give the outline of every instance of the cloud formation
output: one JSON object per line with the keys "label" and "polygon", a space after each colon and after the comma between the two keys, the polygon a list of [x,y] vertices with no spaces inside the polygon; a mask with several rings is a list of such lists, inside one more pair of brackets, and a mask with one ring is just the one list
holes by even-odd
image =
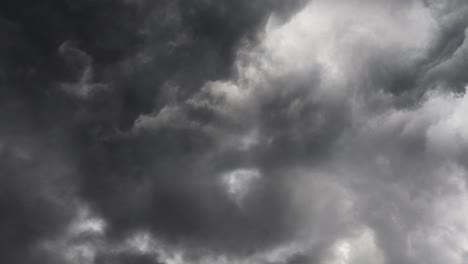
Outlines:
{"label": "cloud formation", "polygon": [[369,263],[377,264],[464,263],[468,260],[467,176],[468,138],[464,114],[468,109],[466,86],[468,6],[464,1],[413,0],[409,1],[350,0],[163,1],[33,1],[23,0],[0,3],[0,59],[0,210],[0,262],[89,264],[132,263],[356,264]]}

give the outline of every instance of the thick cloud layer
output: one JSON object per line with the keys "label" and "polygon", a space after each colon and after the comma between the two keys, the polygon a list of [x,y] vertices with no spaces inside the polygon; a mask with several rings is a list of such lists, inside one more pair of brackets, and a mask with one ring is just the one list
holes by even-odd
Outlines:
{"label": "thick cloud layer", "polygon": [[468,260],[467,176],[468,138],[466,84],[468,5],[463,1],[313,0],[191,1],[19,1],[4,1],[0,5],[0,155],[0,236],[0,263],[237,263],[294,264],[371,263],[375,264],[464,263]]}

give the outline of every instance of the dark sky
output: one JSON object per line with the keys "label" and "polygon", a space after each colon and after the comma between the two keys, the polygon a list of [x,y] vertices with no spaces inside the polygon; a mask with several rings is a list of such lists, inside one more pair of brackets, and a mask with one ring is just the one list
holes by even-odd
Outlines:
{"label": "dark sky", "polygon": [[468,45],[465,40],[468,24],[468,3],[464,0],[118,0],[2,0],[0,10],[0,264],[404,264],[468,263],[468,118],[468,98],[465,94],[468,81]]}

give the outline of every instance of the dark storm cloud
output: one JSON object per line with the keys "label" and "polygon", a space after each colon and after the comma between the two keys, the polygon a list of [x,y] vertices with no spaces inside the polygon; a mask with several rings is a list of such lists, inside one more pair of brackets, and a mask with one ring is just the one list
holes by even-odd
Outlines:
{"label": "dark storm cloud", "polygon": [[[466,177],[467,138],[462,132],[467,126],[462,117],[466,108],[465,87],[467,7],[464,1],[310,1],[193,1],[29,1],[23,0],[0,3],[0,56],[2,173],[0,230],[6,239],[0,243],[4,258],[18,264],[37,257],[50,262],[123,263],[235,263],[457,263],[467,249],[461,237],[446,235],[461,232],[468,223],[453,209],[467,194],[459,185]],[[127,242],[138,231],[159,242]],[[82,217],[83,206],[96,214],[95,218]]]}
{"label": "dark storm cloud", "polygon": [[11,137],[1,143],[1,156],[0,171],[1,175],[0,200],[0,206],[2,213],[0,223],[0,233],[2,237],[0,245],[1,254],[0,258],[1,262],[24,263],[32,263],[28,252],[33,252],[33,247],[45,237],[53,237],[59,233],[73,216],[72,201],[69,196],[71,192],[70,179],[73,175],[68,166],[64,165],[63,160],[48,151],[44,151],[45,146],[30,137],[26,138],[16,137]]}
{"label": "dark storm cloud", "polygon": [[[4,158],[2,162],[2,208],[2,255],[12,263],[21,262],[20,252],[25,252],[43,239],[54,236],[66,226],[74,206],[66,206],[48,198],[49,192],[62,191],[55,181],[64,182],[66,195],[73,195],[75,189],[101,213],[118,233],[148,226],[168,237],[178,239],[188,236],[202,237],[207,227],[207,236],[235,237],[238,230],[248,237],[263,236],[266,241],[280,219],[272,219],[271,224],[263,222],[263,214],[277,210],[263,207],[267,200],[281,199],[266,191],[259,195],[260,204],[251,206],[258,208],[245,216],[241,216],[240,210],[220,195],[218,185],[208,181],[208,176],[215,170],[199,159],[210,147],[210,138],[202,133],[166,128],[160,134],[134,135],[127,133],[139,115],[156,111],[170,100],[177,101],[189,97],[199,89],[205,81],[229,77],[237,47],[244,41],[254,41],[257,30],[272,12],[283,18],[296,9],[292,4],[285,4],[280,1],[176,1],[52,1],[5,1],[0,4],[2,37],[0,73],[2,112],[1,130]],[[255,230],[259,224],[265,224],[265,230]]]}
{"label": "dark storm cloud", "polygon": [[[41,262],[34,249],[43,239],[53,237],[63,231],[74,214],[74,202],[73,194],[76,189],[78,171],[72,156],[73,139],[70,134],[78,118],[73,116],[81,103],[65,95],[54,92],[56,84],[64,82],[76,82],[80,77],[81,71],[92,63],[105,64],[114,62],[134,48],[136,27],[131,18],[132,12],[122,3],[95,3],[76,0],[73,7],[62,1],[3,1],[0,5],[1,40],[1,110],[0,133],[2,149],[1,178],[1,262],[24,263]],[[62,44],[69,40],[87,51],[81,51],[68,44],[68,49]],[[129,21],[120,25],[111,23],[117,16]],[[103,16],[108,10],[112,17]],[[115,33],[103,35],[112,29]]]}

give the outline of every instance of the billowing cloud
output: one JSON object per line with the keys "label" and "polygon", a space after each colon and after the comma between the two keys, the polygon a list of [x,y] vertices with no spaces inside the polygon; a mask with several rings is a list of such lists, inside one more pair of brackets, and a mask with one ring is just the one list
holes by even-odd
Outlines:
{"label": "billowing cloud", "polygon": [[232,263],[259,264],[465,263],[468,259],[467,177],[468,137],[464,113],[468,111],[465,40],[468,6],[465,1],[297,0],[212,1],[208,0],[172,1],[22,1],[0,3],[0,104],[0,236],[0,263],[87,263],[91,264],[130,263]]}

